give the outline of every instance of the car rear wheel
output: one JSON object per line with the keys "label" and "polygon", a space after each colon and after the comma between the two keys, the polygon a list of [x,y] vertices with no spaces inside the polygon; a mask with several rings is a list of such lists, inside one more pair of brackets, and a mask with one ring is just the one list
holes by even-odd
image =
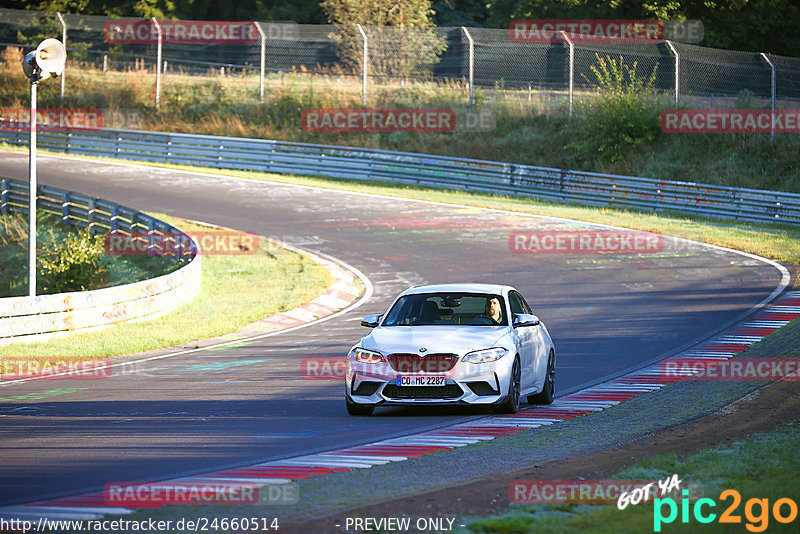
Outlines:
{"label": "car rear wheel", "polygon": [[500,413],[509,413],[511,414],[519,412],[520,400],[520,394],[521,370],[518,356],[513,363],[509,387],[509,394],[499,406],[497,411]]}
{"label": "car rear wheel", "polygon": [[368,416],[372,414],[374,410],[374,405],[368,405],[358,404],[353,402],[348,398],[346,398],[346,408],[349,415],[354,416]]}
{"label": "car rear wheel", "polygon": [[528,396],[528,402],[531,404],[550,404],[554,401],[555,385],[555,356],[553,351],[551,350],[548,363],[547,372],[542,392],[538,394]]}

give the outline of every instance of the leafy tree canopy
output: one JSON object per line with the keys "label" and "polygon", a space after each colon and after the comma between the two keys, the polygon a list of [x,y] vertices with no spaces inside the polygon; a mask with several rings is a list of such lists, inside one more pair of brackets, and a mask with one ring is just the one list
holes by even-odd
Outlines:
{"label": "leafy tree canopy", "polygon": [[238,0],[234,2],[219,2],[214,0],[35,0],[2,0],[6,8],[54,11],[68,13],[122,17],[209,20],[241,20],[294,21],[299,23],[316,24],[325,23],[325,15],[317,0]]}
{"label": "leafy tree canopy", "polygon": [[431,0],[323,0],[320,4],[327,16],[329,22],[343,24],[360,24],[365,25],[388,26],[432,27],[434,23],[432,18],[435,13],[431,7]]}
{"label": "leafy tree canopy", "polygon": [[503,28],[513,19],[648,18],[677,20],[700,19],[705,27],[705,38],[701,45],[723,48],[766,52],[800,57],[800,39],[795,38],[800,24],[800,2],[796,0],[381,0],[302,0],[238,0],[234,2],[221,2],[213,0],[2,0],[3,7],[95,15],[220,20],[253,20],[294,21],[300,23],[323,23],[329,20],[376,25],[430,27],[435,24],[441,26],[483,26]]}
{"label": "leafy tree canopy", "polygon": [[800,24],[800,4],[795,0],[652,0],[646,1],[624,0],[497,0],[491,4],[487,27],[506,27],[513,19],[568,19],[595,18],[684,20],[695,19],[702,21],[705,28],[705,37],[701,45],[722,48],[766,52],[800,57],[800,41],[795,37]]}

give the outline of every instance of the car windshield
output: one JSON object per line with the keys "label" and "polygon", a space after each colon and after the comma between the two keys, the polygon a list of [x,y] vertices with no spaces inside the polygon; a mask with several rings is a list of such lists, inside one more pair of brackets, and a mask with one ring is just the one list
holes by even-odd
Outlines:
{"label": "car windshield", "polygon": [[426,293],[406,295],[397,300],[385,317],[382,326],[456,325],[487,326],[508,326],[507,317],[503,299],[500,295],[463,293]]}

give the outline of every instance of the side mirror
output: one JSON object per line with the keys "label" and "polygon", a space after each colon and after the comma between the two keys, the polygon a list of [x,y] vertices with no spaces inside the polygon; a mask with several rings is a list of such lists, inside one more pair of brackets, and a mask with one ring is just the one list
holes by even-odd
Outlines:
{"label": "side mirror", "polygon": [[382,316],[381,314],[372,314],[364,317],[361,321],[361,326],[372,328],[377,327],[379,323]]}
{"label": "side mirror", "polygon": [[513,327],[521,327],[538,326],[540,323],[540,319],[536,315],[528,314],[514,314],[513,319]]}

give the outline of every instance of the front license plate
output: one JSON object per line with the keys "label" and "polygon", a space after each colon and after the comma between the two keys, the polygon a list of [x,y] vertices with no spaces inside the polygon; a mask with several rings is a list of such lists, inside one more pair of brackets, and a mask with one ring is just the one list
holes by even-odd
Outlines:
{"label": "front license plate", "polygon": [[442,386],[446,385],[446,376],[397,376],[396,383],[397,386]]}

